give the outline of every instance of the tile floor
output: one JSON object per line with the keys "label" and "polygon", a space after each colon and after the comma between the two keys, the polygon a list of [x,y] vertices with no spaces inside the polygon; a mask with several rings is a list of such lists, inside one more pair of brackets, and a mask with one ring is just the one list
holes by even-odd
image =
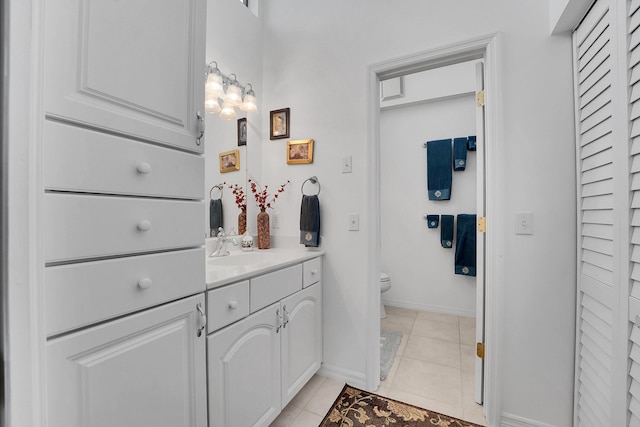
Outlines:
{"label": "tile floor", "polygon": [[[392,307],[386,307],[387,317],[381,320],[381,328],[390,331],[399,331],[403,333],[403,337],[387,379],[381,383],[376,393],[381,395],[436,411],[482,425],[486,425],[482,406],[476,404],[473,399],[475,338],[475,319]],[[344,386],[344,383],[316,375],[287,406],[273,423],[271,427],[314,427],[318,426]]]}

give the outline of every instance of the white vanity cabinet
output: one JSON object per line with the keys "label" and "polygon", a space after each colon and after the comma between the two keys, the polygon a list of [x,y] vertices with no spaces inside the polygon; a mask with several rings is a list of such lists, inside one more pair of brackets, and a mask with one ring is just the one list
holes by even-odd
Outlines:
{"label": "white vanity cabinet", "polygon": [[[299,264],[228,286],[235,287],[228,291],[224,287],[209,291],[208,308],[209,318],[216,316],[212,311],[216,309],[231,312],[247,305],[238,300],[248,287],[251,310],[247,316],[226,327],[224,322],[215,324],[220,329],[210,334],[207,341],[208,351],[208,376],[209,426],[268,426],[286,405],[318,370],[322,362],[322,285],[317,274],[318,280],[303,289],[303,271],[311,269],[321,270],[321,256]],[[261,303],[254,306],[254,292]]]}
{"label": "white vanity cabinet", "polygon": [[45,5],[45,111],[48,118],[60,121],[79,123],[86,127],[97,128],[128,137],[150,141],[201,153],[205,144],[197,140],[201,126],[198,113],[203,117],[205,66],[206,0],[172,0],[100,1],[78,0],[46,0]]}
{"label": "white vanity cabinet", "polygon": [[206,368],[205,267],[203,217],[205,212],[204,189],[203,127],[197,113],[203,110],[204,91],[206,0],[144,0],[128,1],[50,0],[44,1],[44,67],[42,147],[43,158],[42,233],[43,288],[47,341],[45,346],[46,376],[45,416],[49,427],[141,427],[207,427]]}
{"label": "white vanity cabinet", "polygon": [[134,427],[146,426],[163,427],[206,427],[206,380],[204,335],[197,339],[198,330],[205,324],[197,307],[204,307],[204,298],[201,294],[51,340],[46,345],[48,427],[99,427],[103,426]]}

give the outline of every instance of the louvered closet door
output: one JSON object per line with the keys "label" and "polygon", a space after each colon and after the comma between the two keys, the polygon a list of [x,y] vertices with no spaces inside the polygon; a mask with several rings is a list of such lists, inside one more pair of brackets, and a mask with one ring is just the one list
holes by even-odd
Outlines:
{"label": "louvered closet door", "polygon": [[576,66],[577,125],[578,243],[577,343],[576,418],[579,425],[592,426],[610,426],[611,412],[613,329],[614,240],[613,153],[612,85],[612,31],[609,24],[611,17],[606,1],[598,1],[590,11],[574,34],[574,47]]}
{"label": "louvered closet door", "polygon": [[628,326],[630,330],[629,355],[629,388],[628,392],[629,426],[640,426],[640,321],[636,321],[636,317],[640,315],[640,0],[629,1],[628,11],[629,15],[629,43],[630,107],[631,132],[630,136],[631,212],[631,266],[629,312],[629,321]]}

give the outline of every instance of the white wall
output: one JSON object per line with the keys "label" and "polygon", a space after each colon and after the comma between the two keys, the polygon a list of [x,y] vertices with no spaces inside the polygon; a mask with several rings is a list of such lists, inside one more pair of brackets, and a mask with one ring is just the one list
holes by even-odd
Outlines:
{"label": "white wall", "polygon": [[[480,2],[427,2],[416,0],[397,2],[374,0],[303,2],[292,0],[274,0],[262,5],[263,25],[265,111],[290,106],[292,114],[291,138],[315,138],[316,148],[313,165],[287,166],[284,162],[284,140],[263,142],[263,180],[276,183],[289,177],[295,190],[309,175],[317,175],[322,184],[322,233],[326,252],[324,272],[325,336],[325,366],[357,380],[365,377],[365,346],[363,332],[369,320],[365,318],[367,287],[378,283],[366,283],[368,236],[363,232],[347,232],[348,213],[359,212],[362,231],[368,227],[367,196],[368,191],[366,154],[370,148],[367,139],[367,66],[381,61],[431,49],[484,34],[499,32],[498,63],[498,100],[500,111],[496,124],[500,188],[496,189],[502,223],[488,222],[488,227],[500,227],[497,284],[501,297],[497,314],[502,326],[497,350],[500,362],[500,405],[505,416],[557,425],[570,425],[572,409],[575,278],[575,198],[571,55],[570,37],[549,37],[549,10],[547,2],[495,0]],[[296,235],[299,195],[279,202],[282,227],[277,233]],[[534,212],[535,235],[525,236],[514,235],[514,219],[516,211]],[[348,154],[353,156],[353,174],[340,173],[341,158]]]}
{"label": "white wall", "polygon": [[[463,213],[476,214],[476,152],[467,152],[467,166],[465,171],[452,172],[452,199],[445,201],[430,201],[427,195],[426,150],[421,143],[430,140],[475,135],[475,95],[454,98],[388,109],[380,113],[381,172],[381,270],[391,276],[392,288],[382,295],[385,303],[394,306],[466,316],[475,316],[476,278],[454,274],[454,260],[455,248],[445,249],[440,245],[440,228],[428,229],[422,213],[455,215]],[[473,74],[468,74],[466,79],[473,82],[475,78]]]}
{"label": "white wall", "polygon": [[[226,121],[221,119],[216,115],[206,114],[205,153],[205,193],[206,211],[203,230],[209,237],[209,195],[211,187],[226,181],[223,199],[224,230],[237,229],[237,217],[240,211],[235,204],[229,185],[238,184],[246,188],[247,172],[259,178],[261,171],[262,108],[258,105],[258,112],[248,114],[238,110],[238,118],[247,117],[247,146],[237,147],[237,120]],[[262,81],[262,45],[261,41],[262,25],[261,19],[257,17],[238,0],[207,0],[207,29],[206,62],[216,61],[222,73],[228,76],[233,72],[242,85],[251,84],[256,93],[259,104],[263,100]],[[219,153],[239,149],[240,159],[240,170],[220,174],[219,161]],[[248,202],[248,216],[247,227],[250,232],[256,233],[254,205]],[[215,199],[220,193],[215,189],[213,194]]]}

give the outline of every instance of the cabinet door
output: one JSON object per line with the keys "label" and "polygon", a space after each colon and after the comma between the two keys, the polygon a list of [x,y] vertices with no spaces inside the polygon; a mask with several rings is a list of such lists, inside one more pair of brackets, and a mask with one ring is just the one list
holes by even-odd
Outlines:
{"label": "cabinet door", "polygon": [[138,427],[142,426],[169,427],[181,426],[206,427],[206,380],[204,335],[197,337],[199,316],[196,304],[204,305],[204,297],[199,295],[49,341],[46,348],[48,420],[49,427]]}
{"label": "cabinet door", "polygon": [[196,141],[199,131],[197,111],[203,111],[205,62],[204,48],[205,38],[206,0],[139,0],[117,1],[79,0],[46,0],[45,5],[45,113],[49,119],[67,121],[119,134],[202,152],[204,147]]}
{"label": "cabinet door", "polygon": [[211,335],[208,339],[208,358],[209,380],[208,385],[209,407],[209,427],[219,426],[223,427],[238,426],[268,426],[281,411],[280,389],[280,334],[278,330],[278,320],[279,304],[275,303],[245,319]]}
{"label": "cabinet door", "polygon": [[283,407],[293,398],[320,367],[322,362],[322,292],[321,283],[317,283],[281,301],[282,310],[284,317],[284,325],[281,338],[282,372],[282,403]]}

